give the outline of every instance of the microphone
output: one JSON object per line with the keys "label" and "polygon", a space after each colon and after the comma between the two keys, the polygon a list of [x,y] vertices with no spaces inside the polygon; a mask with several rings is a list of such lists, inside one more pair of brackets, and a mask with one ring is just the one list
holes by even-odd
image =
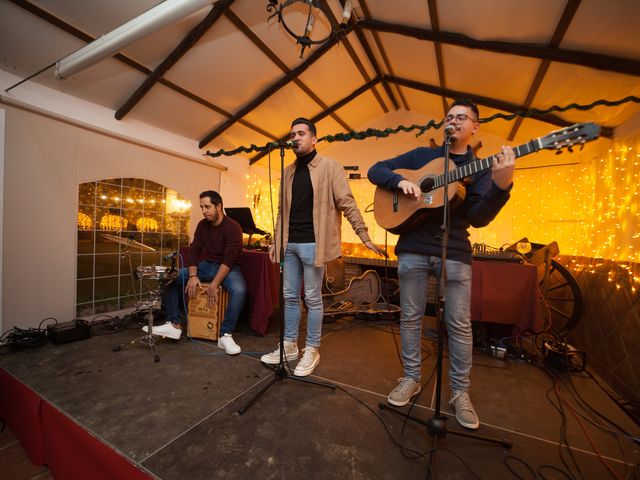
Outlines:
{"label": "microphone", "polygon": [[275,142],[277,147],[280,148],[294,148],[298,145],[297,144],[294,140],[288,140],[284,141],[285,140],[281,141]]}
{"label": "microphone", "polygon": [[166,255],[163,258],[163,260],[170,260],[179,255],[179,252],[176,251]]}
{"label": "microphone", "polygon": [[455,126],[452,124],[448,124],[444,129],[445,134],[450,135],[455,131]]}

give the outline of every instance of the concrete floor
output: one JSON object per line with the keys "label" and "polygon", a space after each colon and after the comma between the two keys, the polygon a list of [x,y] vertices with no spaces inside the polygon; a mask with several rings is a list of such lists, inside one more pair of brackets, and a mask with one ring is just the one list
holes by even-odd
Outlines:
{"label": "concrete floor", "polygon": [[[109,329],[100,329],[91,339],[58,346],[48,344],[35,350],[17,351],[0,357],[0,365],[142,468],[159,479],[231,479],[404,479],[429,478],[428,452],[433,448],[433,439],[422,424],[405,420],[379,407],[402,373],[397,351],[397,323],[346,318],[324,325],[320,364],[311,379],[333,383],[335,389],[285,379],[276,381],[242,416],[237,412],[275,375],[259,362],[259,355],[274,348],[278,341],[279,323],[275,317],[265,338],[251,335],[247,326],[242,324],[234,337],[243,350],[241,356],[227,356],[211,342],[158,340],[159,363],[155,363],[148,348],[138,343],[113,353],[112,346],[140,336],[139,325],[108,335]],[[448,422],[449,435],[438,441],[432,478],[514,478],[509,466],[527,479],[527,469],[509,454],[524,460],[535,470],[545,463],[567,471],[561,459],[570,464],[576,478],[581,478],[566,449],[560,448],[562,418],[547,396],[553,382],[542,369],[523,361],[504,361],[477,350],[472,373],[472,397],[482,425],[476,434],[507,439],[514,444],[510,451],[498,445],[451,434],[463,430],[451,416]],[[577,405],[565,386],[561,387],[562,399],[587,418],[578,417],[605,461],[620,478],[631,478],[640,458],[638,446],[622,435],[613,434],[591,424],[605,422]],[[584,479],[614,478],[594,453],[589,439],[567,407],[567,438]],[[636,437],[640,430],[585,374],[572,374],[571,379],[580,395],[596,410]],[[429,379],[436,361],[435,343],[424,337],[424,389],[410,413],[426,421],[433,416],[434,382]],[[443,413],[450,414],[446,377],[441,399]],[[542,467],[546,478],[567,478]],[[567,374],[559,376],[567,384]]]}

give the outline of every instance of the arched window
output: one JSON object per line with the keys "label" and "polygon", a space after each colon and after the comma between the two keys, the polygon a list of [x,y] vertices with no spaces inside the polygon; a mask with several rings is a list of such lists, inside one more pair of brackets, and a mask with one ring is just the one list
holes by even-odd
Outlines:
{"label": "arched window", "polygon": [[[147,299],[149,284],[145,285],[134,275],[139,266],[170,265],[172,260],[162,260],[166,255],[189,243],[189,223],[191,203],[173,190],[150,180],[135,178],[111,178],[79,184],[79,194],[77,226],[77,267],[76,316],[83,317],[135,307]],[[132,240],[144,246],[135,245]]]}

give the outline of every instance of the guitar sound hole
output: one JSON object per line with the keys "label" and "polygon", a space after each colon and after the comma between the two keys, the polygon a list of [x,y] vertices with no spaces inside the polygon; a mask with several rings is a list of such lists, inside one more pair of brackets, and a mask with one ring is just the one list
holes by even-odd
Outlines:
{"label": "guitar sound hole", "polygon": [[427,193],[433,190],[434,186],[434,178],[430,177],[425,179],[420,183],[420,188],[423,193]]}

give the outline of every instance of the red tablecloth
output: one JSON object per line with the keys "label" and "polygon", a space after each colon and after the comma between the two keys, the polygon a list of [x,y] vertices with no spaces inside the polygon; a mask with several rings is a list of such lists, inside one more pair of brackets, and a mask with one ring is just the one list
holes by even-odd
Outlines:
{"label": "red tablecloth", "polygon": [[[269,319],[273,313],[273,307],[278,304],[278,292],[279,284],[276,266],[269,259],[268,252],[244,249],[241,261],[241,268],[247,287],[247,298],[250,314],[249,325],[254,332],[260,335],[264,335],[268,327]],[[181,248],[181,257],[186,260],[189,247]]]}
{"label": "red tablecloth", "polygon": [[248,299],[251,313],[250,324],[251,329],[260,335],[264,335],[267,329],[269,319],[273,313],[273,306],[278,304],[278,290],[279,286],[278,275],[275,265],[269,259],[268,253],[262,251],[244,250],[241,262],[241,269],[247,285]]}
{"label": "red tablecloth", "polygon": [[540,294],[537,277],[537,269],[534,265],[485,261],[474,261],[472,267],[472,288],[471,317],[473,321],[482,321],[515,325],[518,333],[526,330],[539,331],[542,326],[542,319],[539,302]]}

